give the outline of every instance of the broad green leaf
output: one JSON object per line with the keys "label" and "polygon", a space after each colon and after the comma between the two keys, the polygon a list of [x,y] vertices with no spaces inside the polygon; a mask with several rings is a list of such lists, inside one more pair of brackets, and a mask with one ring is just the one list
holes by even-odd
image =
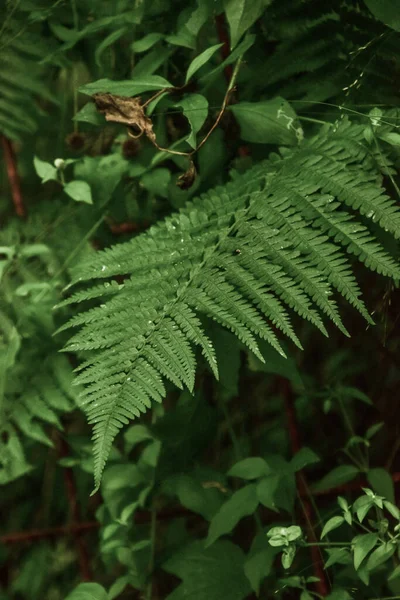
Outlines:
{"label": "broad green leaf", "polygon": [[326,549],[329,558],[325,562],[325,568],[328,568],[333,565],[336,564],[348,565],[352,562],[350,553],[348,547],[337,547],[333,548]]}
{"label": "broad green leaf", "polygon": [[278,97],[273,99],[257,102],[241,102],[231,106],[229,108],[234,114],[240,126],[241,132],[241,139],[249,142],[267,144],[297,145],[300,128],[296,123],[297,116],[289,104],[282,98]]}
{"label": "broad green leaf", "polygon": [[386,542],[373,551],[369,558],[367,562],[366,567],[368,571],[372,571],[374,569],[387,561],[395,552],[397,547],[395,543]]}
{"label": "broad green leaf", "polygon": [[274,561],[277,551],[269,543],[264,533],[259,533],[254,539],[251,548],[244,565],[244,570],[254,592],[258,595],[259,593],[261,582],[271,573]]}
{"label": "broad green leaf", "polygon": [[205,64],[206,64],[213,55],[223,44],[217,44],[212,46],[204,51],[193,60],[190,64],[188,68],[186,76],[185,83],[187,83],[194,74]]}
{"label": "broad green leaf", "polygon": [[139,40],[135,41],[131,45],[132,50],[136,53],[140,53],[145,52],[150,49],[159,41],[164,38],[163,34],[155,32],[148,34]]}
{"label": "broad green leaf", "polygon": [[81,583],[69,594],[65,600],[108,600],[108,595],[105,589],[100,585],[96,583]]}
{"label": "broad green leaf", "polygon": [[353,510],[357,515],[358,521],[362,522],[366,515],[369,511],[374,505],[374,501],[371,497],[367,496],[362,496],[356,500],[353,505]]}
{"label": "broad green leaf", "polygon": [[384,503],[383,504],[386,509],[395,519],[400,520],[400,511],[398,507],[391,502],[386,500],[382,502]]}
{"label": "broad green leaf", "polygon": [[314,464],[320,462],[320,458],[314,451],[307,447],[304,447],[299,450],[291,460],[291,466],[295,472],[300,470],[309,465]]}
{"label": "broad green leaf", "polygon": [[362,562],[370,551],[374,548],[379,538],[378,533],[366,533],[368,534],[358,536],[352,539],[353,543],[354,567],[357,571]]}
{"label": "broad green leaf", "polygon": [[272,474],[262,478],[257,485],[257,495],[260,503],[267,508],[277,511],[277,507],[275,499],[275,494],[278,488],[280,481],[280,475],[273,473]]}
{"label": "broad green leaf", "polygon": [[227,20],[229,24],[230,31],[231,49],[235,47],[241,38],[246,32],[261,15],[270,1],[262,0],[224,0],[224,7]]}
{"label": "broad green leaf", "polygon": [[321,539],[322,539],[329,533],[333,530],[339,527],[345,521],[343,517],[339,516],[335,516],[333,517],[327,521],[323,528],[321,535]]}
{"label": "broad green leaf", "polygon": [[193,512],[202,515],[204,519],[210,521],[221,507],[225,500],[225,496],[218,487],[205,487],[199,478],[185,474],[181,474],[172,477],[164,483],[165,492],[171,495],[175,493],[178,498],[181,505]]}
{"label": "broad green leaf", "polygon": [[334,487],[339,486],[352,480],[357,476],[360,472],[358,468],[352,465],[341,465],[343,466],[336,467],[320,480],[317,484],[313,486],[313,489],[317,491],[322,491],[330,489]]}
{"label": "broad green leaf", "polygon": [[233,477],[237,477],[248,480],[255,479],[261,477],[270,473],[270,469],[268,465],[264,459],[260,457],[249,457],[238,462],[228,471],[227,475]]}
{"label": "broad green leaf", "polygon": [[303,590],[300,596],[300,600],[312,600],[315,598],[310,593],[305,590]]}
{"label": "broad green leaf", "polygon": [[385,498],[390,502],[395,503],[395,499],[394,486],[392,478],[386,470],[382,468],[374,468],[368,470],[367,477],[368,481],[372,487],[375,492]]}
{"label": "broad green leaf", "polygon": [[398,133],[385,133],[381,135],[378,137],[393,146],[400,146],[400,134]]}
{"label": "broad green leaf", "polygon": [[214,543],[217,539],[223,535],[231,532],[240,520],[244,517],[254,513],[258,505],[258,501],[255,484],[250,484],[236,491],[222,506],[211,521],[209,530],[205,545],[207,547]]}
{"label": "broad green leaf", "polygon": [[92,95],[99,92],[106,93],[106,92],[123,96],[135,96],[144,92],[151,91],[157,91],[164,88],[169,88],[174,87],[164,78],[157,75],[148,75],[150,76],[129,80],[115,81],[107,79],[101,79],[94,82],[83,85],[79,89],[80,92],[87,95]]}
{"label": "broad green leaf", "polygon": [[152,194],[164,198],[168,198],[168,186],[171,179],[171,170],[164,168],[156,168],[147,173],[143,175],[139,183]]}
{"label": "broad green leaf", "polygon": [[76,180],[68,183],[64,186],[64,192],[74,200],[78,202],[81,202],[89,204],[93,204],[91,190],[89,185],[86,181]]}
{"label": "broad green leaf", "polygon": [[197,541],[183,548],[163,565],[163,569],[182,579],[183,583],[179,586],[165,600],[244,600],[251,592],[250,584],[244,573],[245,556],[241,549],[228,541],[219,541],[209,548],[204,548],[202,541]]}
{"label": "broad green leaf", "polygon": [[393,0],[364,0],[366,5],[375,17],[396,31],[400,31],[400,12],[398,4]]}
{"label": "broad green leaf", "polygon": [[41,179],[43,184],[44,183],[51,180],[57,180],[58,178],[57,173],[57,169],[50,163],[42,160],[35,156],[34,159],[34,164],[35,170],[37,174]]}
{"label": "broad green leaf", "polygon": [[399,566],[398,564],[394,570],[393,570],[388,579],[388,581],[391,581],[396,579],[400,577],[400,563]]}
{"label": "broad green leaf", "polygon": [[191,128],[191,132],[186,140],[193,149],[195,149],[197,145],[196,135],[199,132],[207,118],[208,114],[208,102],[205,97],[199,94],[191,94],[186,96],[175,105],[182,108],[184,116],[186,117],[189,122]]}
{"label": "broad green leaf", "polygon": [[113,600],[119,596],[124,590],[129,583],[129,576],[125,575],[124,575],[115,580],[108,592],[108,600]]}

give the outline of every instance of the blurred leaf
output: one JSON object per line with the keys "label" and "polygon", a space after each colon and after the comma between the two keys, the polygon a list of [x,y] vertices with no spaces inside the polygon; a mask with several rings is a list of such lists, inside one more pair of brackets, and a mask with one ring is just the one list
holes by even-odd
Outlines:
{"label": "blurred leaf", "polygon": [[157,91],[161,89],[173,87],[167,80],[160,76],[156,75],[148,75],[150,76],[129,80],[115,81],[107,79],[101,79],[94,82],[83,85],[79,89],[80,92],[87,95],[92,95],[98,93],[109,93],[124,96],[136,96],[144,92],[151,91]]}
{"label": "blurred leaf", "polygon": [[205,549],[201,541],[197,541],[181,549],[178,553],[172,556],[162,567],[167,571],[182,579],[183,583],[179,586],[165,600],[187,600],[191,599],[202,600],[244,600],[251,592],[250,585],[244,573],[245,556],[241,549],[227,541],[218,541],[210,547]]}
{"label": "blurred leaf", "polygon": [[295,145],[298,143],[298,138],[296,133],[299,127],[296,123],[297,116],[289,104],[282,98],[278,97],[273,99],[259,102],[240,102],[228,108],[232,111],[240,126],[241,132],[241,139],[249,142],[265,144],[272,144]]}
{"label": "blurred leaf", "polygon": [[378,19],[396,31],[400,31],[400,13],[398,5],[392,0],[364,0],[366,5],[373,14]]}
{"label": "blurred leaf", "polygon": [[354,479],[360,472],[358,468],[352,465],[343,465],[333,469],[316,484],[312,487],[316,491],[322,491],[330,489],[344,484]]}
{"label": "blurred leaf", "polygon": [[381,468],[374,468],[368,470],[367,474],[367,478],[374,491],[385,498],[391,503],[395,503],[395,499],[394,484],[391,476],[385,469]]}
{"label": "blurred leaf", "polygon": [[80,181],[76,180],[68,183],[64,186],[64,192],[74,200],[78,202],[82,202],[88,204],[93,204],[92,196],[91,191],[89,184],[85,181]]}
{"label": "blurred leaf", "polygon": [[314,451],[307,447],[303,447],[295,454],[290,463],[292,468],[295,472],[300,470],[309,465],[314,464],[320,462],[320,458]]}
{"label": "blurred leaf", "polygon": [[232,531],[240,520],[244,517],[254,513],[258,505],[258,501],[255,484],[250,484],[233,493],[231,497],[223,504],[211,521],[207,538],[205,544],[207,547],[214,543],[219,537]]}
{"label": "blurred leaf", "polygon": [[255,479],[261,477],[270,473],[270,469],[268,465],[264,459],[260,457],[249,457],[238,462],[229,470],[227,474],[232,477],[237,477],[248,480]]}
{"label": "blurred leaf", "polygon": [[77,586],[74,591],[69,594],[65,600],[108,600],[108,595],[105,589],[100,585],[96,583],[82,583]]}

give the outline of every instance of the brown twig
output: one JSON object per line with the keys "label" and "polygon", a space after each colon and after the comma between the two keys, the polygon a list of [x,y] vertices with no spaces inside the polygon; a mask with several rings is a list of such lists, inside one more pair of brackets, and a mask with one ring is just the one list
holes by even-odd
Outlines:
{"label": "brown twig", "polygon": [[4,158],[14,206],[17,216],[23,218],[26,216],[26,212],[23,200],[21,189],[20,180],[17,167],[17,158],[11,141],[4,136],[1,136],[2,145]]}
{"label": "brown twig", "polygon": [[[292,390],[289,381],[282,379],[282,390],[284,399],[288,430],[291,446],[292,454],[296,454],[301,448],[301,443],[299,429]],[[297,489],[305,519],[308,538],[312,543],[319,543],[314,529],[312,523],[314,519],[313,508],[310,498],[311,496],[306,478],[301,470],[296,475]],[[321,596],[325,597],[329,595],[329,585],[326,573],[323,568],[323,561],[321,552],[318,546],[310,546],[310,550],[315,577],[319,580],[315,585],[316,592]]]}

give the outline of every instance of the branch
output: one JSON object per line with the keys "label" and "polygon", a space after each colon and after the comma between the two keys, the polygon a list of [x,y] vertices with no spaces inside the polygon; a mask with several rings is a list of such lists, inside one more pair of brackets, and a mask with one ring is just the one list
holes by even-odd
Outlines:
{"label": "branch", "polygon": [[21,189],[20,180],[17,168],[17,158],[11,141],[4,136],[1,136],[3,151],[7,174],[9,182],[14,206],[17,216],[23,218],[26,216],[26,212],[23,200]]}

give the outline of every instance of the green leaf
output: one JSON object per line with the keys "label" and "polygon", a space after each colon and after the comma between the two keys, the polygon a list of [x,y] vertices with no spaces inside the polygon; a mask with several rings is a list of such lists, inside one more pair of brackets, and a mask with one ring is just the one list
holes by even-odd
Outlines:
{"label": "green leaf", "polygon": [[388,581],[392,581],[400,577],[400,563],[399,566],[398,564],[394,570],[393,570],[388,579]]}
{"label": "green leaf", "polygon": [[277,507],[275,499],[275,494],[278,488],[280,481],[280,475],[273,473],[272,474],[262,478],[257,485],[257,495],[260,503],[267,508],[277,511]]}
{"label": "green leaf", "polygon": [[80,583],[64,600],[108,600],[108,595],[105,589],[100,585],[96,583]]}
{"label": "green leaf", "polygon": [[263,533],[259,533],[254,539],[249,553],[244,565],[244,570],[254,592],[258,595],[259,593],[261,583],[272,571],[274,561],[277,551],[271,546]]}
{"label": "green leaf", "polygon": [[236,491],[222,506],[211,521],[209,530],[205,545],[207,547],[214,543],[217,539],[223,535],[231,532],[240,520],[244,517],[254,513],[258,505],[258,501],[255,484],[250,484]]}
{"label": "green leaf", "polygon": [[333,517],[327,521],[323,528],[321,535],[321,539],[323,539],[328,533],[337,528],[345,521],[343,517],[339,516],[335,516]]}
{"label": "green leaf", "polygon": [[140,53],[145,52],[150,49],[159,41],[164,38],[163,34],[155,32],[148,34],[139,40],[135,41],[131,45],[132,50],[136,53]]}
{"label": "green leaf", "polygon": [[64,192],[74,200],[78,202],[83,202],[89,204],[93,204],[91,190],[89,185],[86,181],[76,180],[68,183],[64,186]]}
{"label": "green leaf", "polygon": [[341,588],[335,588],[326,598],[326,600],[352,600],[352,596],[345,589]]}
{"label": "green leaf", "polygon": [[368,470],[367,477],[368,481],[376,493],[382,496],[392,503],[395,503],[395,499],[394,486],[393,481],[391,476],[385,469],[381,468],[374,468]]}
{"label": "green leaf", "polygon": [[382,428],[384,424],[383,422],[380,422],[373,425],[369,428],[368,428],[366,432],[365,437],[369,440]]}
{"label": "green leaf", "polygon": [[257,36],[253,35],[247,34],[243,40],[229,55],[221,64],[210,72],[206,73],[201,79],[202,82],[208,81],[224,70],[226,66],[233,63],[237,60],[244,55],[247,50],[251,48],[255,41],[256,37]]}
{"label": "green leaf", "polygon": [[113,45],[116,41],[126,34],[129,30],[127,26],[124,26],[111,32],[97,47],[95,51],[95,61],[97,65],[101,68],[103,67],[101,60],[102,55],[106,49]]}
{"label": "green leaf", "polygon": [[270,473],[270,469],[268,465],[264,459],[260,457],[249,457],[238,462],[228,471],[227,475],[233,477],[237,477],[248,480],[255,479],[259,478]]}
{"label": "green leaf", "polygon": [[366,567],[368,571],[371,571],[387,561],[394,553],[396,549],[396,544],[389,542],[384,543],[375,550],[373,552],[370,556],[367,562]]}
{"label": "green leaf", "polygon": [[313,486],[313,489],[317,491],[322,491],[330,489],[334,487],[339,486],[352,480],[357,476],[360,472],[358,468],[352,465],[341,465],[343,466],[336,467],[320,480],[317,484]]}
{"label": "green leaf", "polygon": [[364,0],[366,5],[375,17],[396,31],[400,31],[400,13],[398,5],[392,0]]}
{"label": "green leaf", "polygon": [[303,590],[300,596],[300,600],[313,600],[314,597],[311,594],[305,590]]}
{"label": "green leaf", "polygon": [[181,106],[184,115],[189,122],[191,129],[191,133],[186,139],[186,140],[194,150],[197,145],[196,137],[208,116],[208,102],[206,98],[199,94],[190,94],[181,99],[175,106]]}
{"label": "green leaf", "polygon": [[100,92],[104,93],[107,92],[123,96],[135,96],[144,92],[151,91],[157,91],[164,88],[169,88],[174,87],[164,78],[157,75],[150,75],[146,77],[138,78],[128,81],[130,80],[115,81],[107,79],[101,79],[94,82],[83,85],[79,89],[80,92],[87,95],[92,95]]}
{"label": "green leaf", "polygon": [[289,104],[282,98],[278,97],[273,99],[259,102],[241,102],[231,106],[229,108],[234,114],[240,126],[241,132],[241,139],[249,142],[267,144],[297,145],[300,128],[296,123],[297,116]]}
{"label": "green leaf", "polygon": [[295,455],[291,460],[291,466],[295,472],[300,470],[309,465],[314,464],[320,462],[320,458],[314,451],[307,447],[303,447]]}
{"label": "green leaf", "polygon": [[374,505],[374,499],[368,496],[362,496],[356,500],[353,505],[353,510],[357,515],[358,521],[362,522],[366,515],[369,511]]}
{"label": "green leaf", "polygon": [[282,560],[281,558],[283,568],[288,570],[291,566],[295,557],[296,551],[296,546],[292,545],[286,548],[285,548],[282,554]]}
{"label": "green leaf", "polygon": [[386,509],[395,519],[400,520],[400,511],[398,507],[391,502],[386,500],[382,502],[384,503],[383,504]]}
{"label": "green leaf", "polygon": [[354,546],[353,545],[354,568],[357,570],[367,555],[374,547],[378,541],[379,537],[378,533],[367,533],[369,534],[361,535],[356,537],[352,539]]}
{"label": "green leaf", "polygon": [[325,562],[325,568],[329,568],[331,566],[335,564],[339,564],[346,565],[351,564],[351,556],[348,548],[344,547],[336,547],[334,548],[330,548],[326,550],[329,557]]}
{"label": "green leaf", "polygon": [[152,194],[164,198],[168,198],[168,186],[170,182],[171,178],[171,170],[164,168],[155,168],[141,177],[140,184]]}
{"label": "green leaf", "polygon": [[186,76],[185,83],[187,83],[194,74],[205,64],[206,64],[213,55],[223,44],[217,44],[212,46],[204,51],[193,60],[190,64],[188,68]]}
{"label": "green leaf", "polygon": [[41,179],[43,184],[44,183],[51,180],[57,180],[58,178],[57,173],[57,169],[50,163],[42,160],[35,156],[34,159],[34,164],[35,170],[37,174]]}
{"label": "green leaf", "polygon": [[197,541],[184,548],[174,555],[163,565],[163,569],[182,579],[183,583],[170,594],[166,600],[244,600],[251,592],[250,585],[244,573],[244,566],[245,556],[241,549],[228,541],[218,541],[212,546],[205,549],[201,541]]}
{"label": "green leaf", "polygon": [[231,50],[235,47],[241,38],[246,32],[260,16],[270,2],[266,2],[265,0],[224,0],[224,7],[230,30]]}

